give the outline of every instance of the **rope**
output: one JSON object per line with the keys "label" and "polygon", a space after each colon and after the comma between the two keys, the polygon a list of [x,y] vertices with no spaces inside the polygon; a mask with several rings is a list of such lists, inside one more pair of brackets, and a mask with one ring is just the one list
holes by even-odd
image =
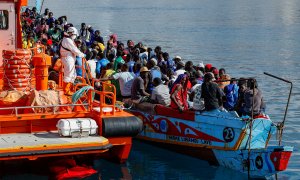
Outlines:
{"label": "rope", "polygon": [[[95,89],[91,86],[85,86],[83,87],[77,91],[72,95],[72,103],[75,104],[77,103],[79,99],[85,96],[89,90],[93,90]],[[94,97],[95,93],[93,92],[92,96],[92,100],[94,100]]]}

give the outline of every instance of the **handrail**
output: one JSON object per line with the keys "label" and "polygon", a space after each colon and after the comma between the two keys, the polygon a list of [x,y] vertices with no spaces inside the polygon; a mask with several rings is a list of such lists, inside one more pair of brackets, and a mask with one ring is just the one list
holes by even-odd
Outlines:
{"label": "handrail", "polygon": [[[115,115],[115,105],[116,101],[115,94],[113,92],[109,92],[103,91],[94,90],[94,92],[100,96],[100,102],[99,100],[100,104],[99,103],[100,111],[100,115],[103,115],[103,108],[107,107],[111,107],[112,109],[112,115]],[[107,104],[106,102],[106,98],[110,99],[112,100],[111,104]]]}
{"label": "handrail", "polygon": [[288,109],[289,105],[292,92],[293,84],[291,81],[287,80],[277,76],[270,74],[266,72],[264,72],[264,74],[274,78],[285,82],[290,84],[290,89],[288,98],[287,103],[285,110],[284,117],[283,116],[283,121],[277,125],[277,127],[279,130],[279,145],[281,145],[283,130],[286,119]]}
{"label": "handrail", "polygon": [[85,103],[81,104],[71,104],[55,105],[51,105],[35,106],[22,106],[12,107],[8,107],[0,108],[0,112],[2,110],[15,110],[15,115],[17,116],[19,115],[18,110],[21,109],[27,109],[42,108],[53,108],[53,113],[56,113],[56,111],[55,107],[63,107],[72,106],[72,107],[85,105],[89,105],[88,103]]}

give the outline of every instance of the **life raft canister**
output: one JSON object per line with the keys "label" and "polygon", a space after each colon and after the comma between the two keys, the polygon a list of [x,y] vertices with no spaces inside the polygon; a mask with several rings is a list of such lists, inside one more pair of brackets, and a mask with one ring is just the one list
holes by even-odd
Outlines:
{"label": "life raft canister", "polygon": [[3,58],[4,75],[3,82],[4,82],[3,87],[4,90],[10,90],[27,91],[31,90],[33,81],[32,80],[32,76],[33,74],[32,69],[30,66],[31,62],[32,54],[31,50],[27,49],[19,49],[15,50],[3,50],[2,54]]}
{"label": "life raft canister", "polygon": [[102,132],[104,137],[110,137],[123,136],[127,136],[134,137],[135,136],[142,131],[143,127],[143,121],[138,118],[134,116],[129,116],[131,117],[117,117],[103,118],[102,123],[103,121]]}

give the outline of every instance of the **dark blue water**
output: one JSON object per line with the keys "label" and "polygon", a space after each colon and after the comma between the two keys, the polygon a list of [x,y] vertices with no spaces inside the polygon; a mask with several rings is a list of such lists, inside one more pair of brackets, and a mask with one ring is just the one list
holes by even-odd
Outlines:
{"label": "dark blue water", "polygon": [[[79,27],[82,22],[92,25],[95,29],[99,29],[107,41],[108,34],[117,33],[121,41],[126,42],[129,38],[136,42],[141,41],[148,46],[153,48],[159,45],[172,56],[179,55],[185,60],[191,60],[196,63],[200,61],[210,63],[219,68],[224,67],[232,77],[256,77],[259,82],[259,86],[263,91],[267,105],[267,112],[274,121],[278,122],[282,120],[285,106],[288,95],[289,85],[264,75],[263,72],[268,72],[293,81],[294,87],[285,130],[283,145],[293,145],[295,149],[287,170],[279,174],[279,179],[300,179],[300,155],[299,151],[300,141],[300,64],[300,0],[256,0],[246,1],[230,0],[224,1],[202,0],[153,0],[149,1],[131,0],[90,0],[86,1],[78,0],[45,0],[44,7],[48,7],[56,16],[67,15],[68,21]],[[131,178],[136,179],[242,179],[241,174],[221,167],[211,167],[205,162],[135,141],[130,157],[125,165],[118,165],[104,161],[96,161],[95,166],[99,171],[103,179],[127,179]],[[19,178],[23,179],[32,175],[20,174]],[[35,0],[29,0],[31,6]],[[275,137],[271,143],[275,143]],[[96,180],[99,177],[91,177]]]}

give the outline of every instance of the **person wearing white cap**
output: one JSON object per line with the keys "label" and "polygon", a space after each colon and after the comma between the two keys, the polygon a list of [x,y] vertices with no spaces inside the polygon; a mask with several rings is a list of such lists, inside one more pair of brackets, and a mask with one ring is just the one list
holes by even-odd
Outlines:
{"label": "person wearing white cap", "polygon": [[78,30],[74,27],[69,27],[66,34],[61,43],[60,50],[61,58],[64,68],[64,78],[63,76],[64,93],[67,95],[72,95],[71,88],[76,78],[76,72],[75,68],[76,56],[83,57],[84,57],[84,55],[76,46],[74,41],[78,35]]}
{"label": "person wearing white cap", "polygon": [[175,78],[177,79],[177,78],[180,74],[184,74],[186,72],[184,68],[185,66],[185,62],[181,60],[177,63],[176,71],[174,73]]}

